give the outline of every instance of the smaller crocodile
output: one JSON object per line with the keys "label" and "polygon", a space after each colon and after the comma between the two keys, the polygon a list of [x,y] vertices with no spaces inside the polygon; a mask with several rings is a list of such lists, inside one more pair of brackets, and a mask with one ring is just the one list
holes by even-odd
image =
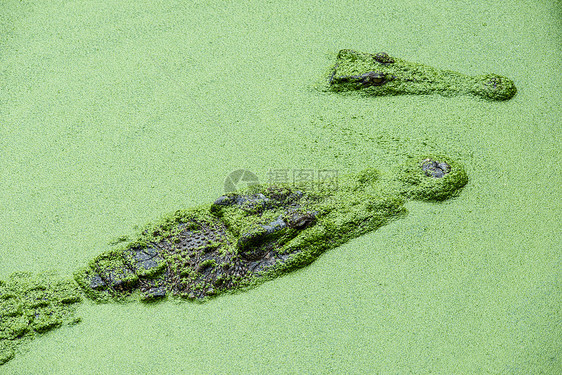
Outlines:
{"label": "smaller crocodile", "polygon": [[336,63],[329,78],[329,89],[334,92],[355,91],[359,90],[368,95],[378,96],[387,95],[414,94],[421,95],[437,93],[445,96],[462,95],[467,94],[490,100],[507,100],[512,98],[517,92],[514,82],[508,78],[495,74],[489,74],[477,76],[471,76],[448,70],[443,70],[393,57],[384,52],[373,54],[344,49],[338,52]]}

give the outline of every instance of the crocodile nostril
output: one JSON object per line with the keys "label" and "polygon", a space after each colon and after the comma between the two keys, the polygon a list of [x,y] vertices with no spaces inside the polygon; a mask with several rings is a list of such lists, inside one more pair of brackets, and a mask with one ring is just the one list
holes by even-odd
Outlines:
{"label": "crocodile nostril", "polygon": [[447,163],[443,162],[439,162],[428,158],[423,161],[421,167],[422,171],[424,171],[426,176],[436,178],[441,178],[450,172],[451,168]]}

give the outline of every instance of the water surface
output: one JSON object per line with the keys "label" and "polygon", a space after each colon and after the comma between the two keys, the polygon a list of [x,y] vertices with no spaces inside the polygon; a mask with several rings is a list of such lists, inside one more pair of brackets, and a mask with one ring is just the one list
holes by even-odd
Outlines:
{"label": "water surface", "polygon": [[[55,330],[27,344],[1,371],[8,374],[259,373],[551,373],[562,366],[561,255],[560,93],[562,9],[548,1],[479,1],[468,4],[439,1],[269,2],[198,1],[7,1],[0,6],[0,156],[0,279],[15,271],[57,270],[67,276],[106,248],[106,243],[169,211],[211,202],[223,192],[223,180],[233,169],[247,168],[266,181],[268,169],[335,169],[344,174],[376,164],[382,170],[411,154],[434,151],[450,155],[464,164],[471,180],[458,198],[439,204],[409,202],[408,216],[329,252],[308,267],[244,293],[222,297],[205,304],[177,303],[110,305],[85,304],[79,310],[83,323]],[[341,47],[368,52],[384,51],[404,59],[469,74],[499,73],[514,80],[520,92],[509,102],[487,102],[470,97],[410,96],[368,98],[322,93],[314,87]]]}

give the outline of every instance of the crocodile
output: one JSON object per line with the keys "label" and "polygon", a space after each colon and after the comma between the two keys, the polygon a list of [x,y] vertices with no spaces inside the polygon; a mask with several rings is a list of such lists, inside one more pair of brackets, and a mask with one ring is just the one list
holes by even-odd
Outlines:
{"label": "crocodile", "polygon": [[373,168],[342,177],[329,183],[312,186],[294,186],[289,184],[255,185],[244,191],[227,193],[208,205],[176,211],[144,227],[134,240],[119,241],[78,270],[71,279],[58,278],[55,274],[14,273],[6,281],[0,281],[0,365],[13,358],[17,344],[62,325],[79,323],[80,319],[75,317],[76,306],[85,299],[101,302],[138,300],[148,303],[173,298],[203,302],[218,295],[244,290],[310,264],[323,252],[380,227],[405,213],[404,204],[410,199],[441,201],[456,196],[467,182],[468,178],[463,166],[448,157],[428,155],[408,160],[394,172],[386,175]]}
{"label": "crocodile", "polygon": [[514,82],[509,78],[495,74],[472,76],[453,71],[439,69],[425,65],[411,62],[391,56],[384,52],[374,54],[359,52],[348,49],[339,50],[335,64],[328,79],[329,86],[328,90],[335,92],[348,92],[359,91],[367,95],[376,96],[410,94],[423,95],[437,93],[444,96],[465,95],[470,95],[489,100],[501,101],[511,99],[517,92]]}

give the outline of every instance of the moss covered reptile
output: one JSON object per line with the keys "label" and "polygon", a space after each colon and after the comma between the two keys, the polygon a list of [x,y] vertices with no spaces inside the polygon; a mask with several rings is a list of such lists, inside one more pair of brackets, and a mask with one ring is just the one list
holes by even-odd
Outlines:
{"label": "moss covered reptile", "polygon": [[259,186],[243,192],[223,195],[210,205],[175,212],[145,227],[136,239],[118,246],[101,254],[75,273],[74,280],[62,280],[51,274],[14,273],[8,280],[0,282],[0,365],[13,357],[18,343],[66,323],[75,323],[79,321],[72,313],[84,297],[98,302],[136,300],[153,301],[171,297],[202,301],[217,295],[247,288],[311,263],[324,251],[338,246],[353,238],[376,229],[405,212],[404,203],[409,199],[441,201],[456,195],[468,180],[463,167],[446,157],[412,158],[392,176],[386,176],[373,169],[341,178],[336,186],[319,186],[309,189],[287,185]]}
{"label": "moss covered reptile", "polygon": [[338,53],[336,63],[330,73],[328,80],[329,85],[328,90],[336,92],[360,92],[367,95],[379,96],[386,95],[415,94],[420,95],[438,93],[445,96],[461,95],[463,94],[472,95],[489,100],[507,100],[512,98],[517,91],[513,81],[505,77],[494,74],[471,76],[452,71],[438,69],[422,64],[410,62],[390,56],[383,52],[375,54],[358,52],[344,48]]}

